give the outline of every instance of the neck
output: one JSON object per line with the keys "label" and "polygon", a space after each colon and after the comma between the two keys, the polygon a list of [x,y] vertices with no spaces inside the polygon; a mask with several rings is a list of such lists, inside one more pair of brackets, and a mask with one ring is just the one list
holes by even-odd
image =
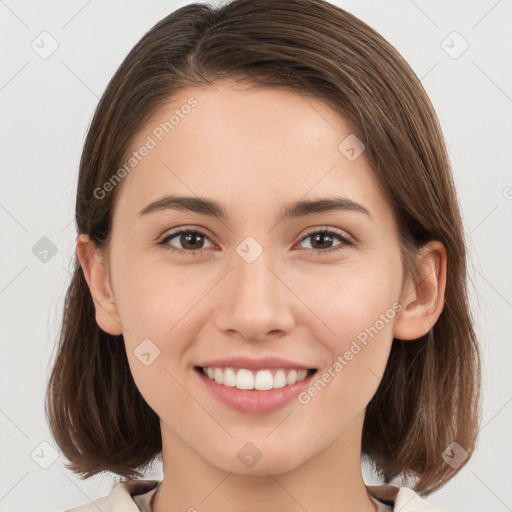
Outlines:
{"label": "neck", "polygon": [[285,509],[289,512],[346,512],[356,510],[360,512],[376,512],[376,507],[368,494],[361,471],[361,438],[363,414],[343,434],[324,450],[294,469],[283,473],[260,475],[242,475],[226,471],[208,462],[162,424],[162,436],[164,477],[153,499],[151,512],[175,512],[185,510],[207,512],[230,512],[256,509],[260,512],[272,512]]}

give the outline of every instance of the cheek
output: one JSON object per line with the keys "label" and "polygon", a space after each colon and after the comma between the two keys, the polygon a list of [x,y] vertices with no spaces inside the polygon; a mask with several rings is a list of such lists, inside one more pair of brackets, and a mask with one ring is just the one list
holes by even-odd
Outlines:
{"label": "cheek", "polygon": [[118,310],[131,342],[136,343],[145,338],[153,339],[158,345],[170,337],[177,342],[173,344],[180,346],[179,339],[180,333],[194,328],[190,324],[191,312],[211,285],[211,276],[206,272],[196,272],[192,280],[178,267],[172,268],[169,263],[162,263],[162,259],[142,258],[135,257],[120,264],[118,273],[121,278],[116,289],[119,293],[119,300],[116,299]]}
{"label": "cheek", "polygon": [[[333,348],[341,350],[346,349],[346,343],[360,335],[364,337],[365,329],[370,328],[377,323],[377,328],[386,335],[392,331],[392,324],[388,320],[394,318],[396,305],[400,294],[401,282],[401,262],[387,260],[387,265],[383,265],[379,262],[372,262],[353,264],[347,264],[336,267],[327,268],[316,275],[314,279],[302,279],[302,285],[297,295],[307,298],[306,302],[320,322],[324,326],[325,338]],[[383,324],[380,320],[388,312]]]}
{"label": "cheek", "polygon": [[314,394],[327,387],[332,391],[324,394],[329,409],[336,410],[345,418],[347,414],[357,414],[369,401],[376,391],[385,369],[393,338],[394,323],[401,307],[398,301],[401,283],[401,264],[388,262],[387,268],[383,269],[381,265],[345,266],[337,272],[330,270],[327,287],[311,288],[306,296],[314,304],[315,312],[322,321],[318,325],[318,338],[327,349],[331,359],[329,366],[321,371],[314,382],[322,381],[315,386]]}
{"label": "cheek", "polygon": [[182,365],[185,361],[183,356],[189,346],[193,342],[202,326],[205,301],[199,301],[211,287],[211,275],[207,272],[196,272],[193,279],[187,278],[182,270],[163,267],[161,262],[150,261],[147,257],[142,264],[142,257],[139,261],[135,259],[121,263],[118,267],[118,275],[122,277],[116,285],[116,301],[124,329],[124,340],[131,372],[138,389],[152,408],[157,409],[159,403],[172,403],[174,407],[186,406],[187,396],[178,382],[182,380]]}

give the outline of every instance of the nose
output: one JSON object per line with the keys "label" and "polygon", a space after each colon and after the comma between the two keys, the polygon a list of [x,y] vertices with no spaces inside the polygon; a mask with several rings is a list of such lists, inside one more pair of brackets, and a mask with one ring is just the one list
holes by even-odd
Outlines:
{"label": "nose", "polygon": [[222,291],[223,296],[218,303],[216,319],[217,328],[224,332],[236,333],[240,337],[248,341],[262,341],[267,338],[280,336],[291,331],[295,323],[293,312],[293,302],[298,300],[285,282],[284,277],[277,267],[275,260],[271,258],[271,251],[263,250],[259,257],[250,263],[236,253],[233,259],[233,268],[226,277]]}

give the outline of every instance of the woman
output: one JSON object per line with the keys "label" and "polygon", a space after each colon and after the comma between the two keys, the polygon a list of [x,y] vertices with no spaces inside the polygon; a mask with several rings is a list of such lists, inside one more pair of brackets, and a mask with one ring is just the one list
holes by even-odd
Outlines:
{"label": "woman", "polygon": [[[440,488],[466,464],[475,446],[479,415],[480,360],[466,295],[466,261],[462,222],[442,134],[433,107],[416,76],[393,47],[371,28],[345,11],[321,0],[234,0],[218,8],[196,3],[178,9],[154,26],[129,53],[104,92],[91,124],[81,160],[76,209],[78,231],[76,268],[68,292],[59,349],[48,387],[47,413],[55,440],[70,462],[67,467],[86,478],[107,470],[123,477],[109,496],[73,510],[139,510],[158,512],[181,510],[436,510],[420,497]],[[161,454],[164,480],[133,480]],[[366,486],[361,473],[363,455],[388,485]],[[389,485],[397,478],[413,481],[404,486]]]}

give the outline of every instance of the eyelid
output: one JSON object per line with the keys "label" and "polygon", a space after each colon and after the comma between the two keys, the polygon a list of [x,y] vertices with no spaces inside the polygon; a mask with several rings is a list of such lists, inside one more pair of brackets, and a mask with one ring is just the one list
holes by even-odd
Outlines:
{"label": "eyelid", "polygon": [[328,226],[319,226],[312,228],[305,233],[299,241],[300,242],[312,234],[319,232],[329,232],[334,234],[340,237],[353,245],[357,245],[357,241],[354,236],[353,236],[346,231],[341,229]]}
{"label": "eyelid", "polygon": [[160,235],[157,240],[157,243],[159,243],[166,239],[170,237],[173,238],[179,234],[183,232],[195,232],[203,235],[209,239],[213,243],[219,245],[215,237],[211,234],[209,230],[201,226],[192,226],[184,225],[186,226],[181,226],[165,231],[164,234]]}
{"label": "eyelid", "polygon": [[[341,243],[325,250],[312,248],[302,249],[315,255],[329,255],[337,252],[341,250],[346,246],[353,247],[358,245],[358,241],[352,235],[341,229],[328,226],[317,226],[308,229],[294,244],[294,246],[302,242],[312,235],[318,233],[325,233],[333,235],[338,238]],[[167,244],[168,241],[184,233],[196,233],[206,238],[215,246],[219,246],[214,237],[210,235],[206,228],[200,227],[181,226],[167,231],[161,236],[158,239],[157,245],[161,245],[166,250],[183,255],[199,255],[206,251],[208,248],[191,250],[176,248]]]}

